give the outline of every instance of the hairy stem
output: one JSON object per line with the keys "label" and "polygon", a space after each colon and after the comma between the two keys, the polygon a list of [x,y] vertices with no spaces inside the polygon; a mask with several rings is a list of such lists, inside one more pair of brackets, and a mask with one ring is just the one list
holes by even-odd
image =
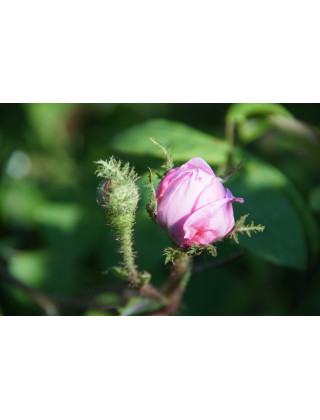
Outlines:
{"label": "hairy stem", "polygon": [[125,270],[128,274],[130,283],[134,286],[138,288],[139,283],[137,267],[135,263],[135,254],[133,250],[133,236],[132,227],[133,223],[127,218],[120,218],[121,232],[118,236],[120,243],[120,251],[122,255],[123,265]]}

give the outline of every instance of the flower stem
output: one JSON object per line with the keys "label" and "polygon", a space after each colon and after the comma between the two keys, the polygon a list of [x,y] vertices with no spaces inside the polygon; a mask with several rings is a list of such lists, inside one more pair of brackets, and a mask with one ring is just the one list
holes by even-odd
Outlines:
{"label": "flower stem", "polygon": [[155,300],[160,302],[165,305],[168,305],[169,303],[169,299],[159,290],[152,285],[152,284],[149,283],[140,289],[140,293],[143,295],[145,295]]}
{"label": "flower stem", "polygon": [[130,220],[128,220],[128,216],[119,219],[119,226],[118,233],[117,237],[120,242],[120,252],[122,255],[123,264],[124,268],[128,275],[130,283],[137,288],[139,285],[139,277],[136,264],[135,263],[135,254],[133,250],[133,234],[132,230],[133,222]]}
{"label": "flower stem", "polygon": [[177,254],[174,260],[174,264],[172,266],[169,281],[167,286],[165,290],[165,295],[168,296],[170,303],[164,309],[164,313],[162,314],[169,315],[175,313],[178,309],[180,305],[181,299],[189,281],[191,277],[192,271],[192,257],[183,252]]}

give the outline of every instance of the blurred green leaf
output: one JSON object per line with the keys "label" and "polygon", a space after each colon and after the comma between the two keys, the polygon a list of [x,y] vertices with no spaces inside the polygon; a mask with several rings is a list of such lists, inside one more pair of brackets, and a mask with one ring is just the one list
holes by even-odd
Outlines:
{"label": "blurred green leaf", "polygon": [[240,243],[253,252],[272,262],[297,269],[304,270],[307,265],[307,239],[313,252],[318,249],[319,243],[313,217],[307,205],[287,177],[278,170],[270,165],[247,154],[247,162],[243,169],[242,173],[237,179],[231,180],[228,186],[236,196],[242,196],[246,202],[240,206],[233,206],[238,213],[250,213],[250,217],[256,223],[260,223],[267,227],[262,235],[255,235],[250,238],[240,237]]}
{"label": "blurred green leaf", "polygon": [[107,305],[119,305],[121,302],[121,298],[118,294],[114,293],[100,293],[100,294],[95,296],[95,300],[98,304],[99,303]]}
{"label": "blurred green leaf", "polygon": [[[307,244],[313,257],[317,255],[319,250],[319,232],[317,222],[314,217],[308,204],[303,198],[291,180],[278,169],[271,165],[247,153],[247,159],[251,159],[252,165],[254,164],[252,171],[252,177],[256,177],[260,179],[261,186],[267,183],[277,189],[281,190],[289,199],[292,205],[295,209],[301,220],[307,240]],[[250,171],[250,165],[248,169]]]}
{"label": "blurred green leaf", "polygon": [[149,137],[153,137],[163,143],[167,148],[171,147],[174,160],[181,161],[186,161],[196,156],[209,160],[214,161],[217,166],[225,162],[229,148],[228,143],[220,140],[210,135],[194,129],[184,124],[161,119],[157,120],[152,120],[135,126],[127,130],[115,138],[111,145],[112,149],[117,153],[123,153],[135,155],[147,155],[162,158],[162,152],[149,141]]}
{"label": "blurred green leaf", "polygon": [[287,111],[283,106],[279,104],[257,103],[239,103],[237,104],[232,104],[227,113],[226,118],[227,124],[236,124],[238,130],[239,138],[245,142],[250,142],[260,137],[270,129],[273,125],[269,117],[276,116],[284,117],[287,119],[293,118],[292,114]]}
{"label": "blurred green leaf", "polygon": [[232,104],[226,116],[227,124],[236,124],[239,137],[242,142],[251,142],[259,138],[272,129],[276,129],[277,133],[273,137],[278,139],[282,147],[288,148],[296,152],[301,149],[309,154],[313,158],[320,159],[320,135],[319,130],[304,123],[299,121],[280,104],[240,104]]}
{"label": "blurred green leaf", "polygon": [[160,308],[161,308],[162,304],[145,297],[141,297],[137,296],[130,299],[125,306],[119,309],[119,313],[123,316],[127,316],[138,315],[144,313],[155,311]]}
{"label": "blurred green leaf", "polygon": [[250,119],[239,122],[237,127],[239,138],[244,142],[250,142],[255,140],[259,138],[273,127],[270,121],[262,118],[252,118]]}
{"label": "blurred green leaf", "polygon": [[[59,141],[60,139],[64,140],[67,135],[67,120],[74,111],[79,108],[79,104],[57,103],[49,103],[45,104],[41,103],[31,103],[29,104],[25,104],[25,109],[29,117],[29,121],[40,139],[43,143],[55,147],[59,146]],[[58,143],[52,144],[52,139],[58,140]]]}
{"label": "blurred green leaf", "polygon": [[104,311],[96,309],[89,309],[82,314],[85,316],[110,316],[111,314],[106,311]]}
{"label": "blurred green leaf", "polygon": [[36,222],[42,224],[46,225],[53,226],[66,231],[73,230],[77,225],[81,217],[81,210],[79,206],[75,204],[63,203],[51,203],[47,202],[35,208],[33,213],[33,217]]}
{"label": "blurred green leaf", "polygon": [[320,213],[320,186],[318,186],[311,191],[310,198],[310,203],[312,208],[315,212]]}
{"label": "blurred green leaf", "polygon": [[291,113],[285,109],[282,105],[278,104],[264,103],[238,103],[236,104],[232,104],[229,109],[226,116],[226,121],[231,121],[237,123],[241,122],[251,117],[264,117],[272,115],[281,115],[289,118],[293,117]]}
{"label": "blurred green leaf", "polygon": [[12,256],[9,262],[8,268],[11,274],[18,279],[29,286],[36,288],[42,286],[47,276],[47,271],[49,270],[50,254],[46,251],[29,251],[25,252],[21,251]]}
{"label": "blurred green leaf", "polygon": [[283,147],[297,153],[297,151],[301,157],[301,150],[304,156],[306,154],[313,159],[320,160],[320,130],[295,119],[289,118],[279,115],[272,115],[269,120],[273,127],[274,127],[279,131],[278,140],[282,147]]}
{"label": "blurred green leaf", "polygon": [[33,216],[35,208],[44,203],[44,197],[39,188],[32,182],[25,180],[21,180],[19,181],[12,181],[2,186],[0,193],[0,207],[2,218],[7,221],[12,221],[17,222],[22,225],[32,225],[34,222]]}
{"label": "blurred green leaf", "polygon": [[129,276],[127,272],[121,267],[120,267],[115,266],[111,267],[102,274],[112,274],[116,277],[120,278],[122,280],[128,280],[129,278]]}

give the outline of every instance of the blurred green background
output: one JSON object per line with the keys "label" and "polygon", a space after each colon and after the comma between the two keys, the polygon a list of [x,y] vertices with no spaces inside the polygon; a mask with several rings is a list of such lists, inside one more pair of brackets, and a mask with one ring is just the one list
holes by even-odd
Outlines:
{"label": "blurred green background", "polygon": [[246,158],[242,171],[225,184],[235,196],[244,197],[244,205],[234,204],[235,216],[250,213],[249,219],[266,226],[265,232],[256,234],[252,238],[242,237],[239,246],[228,240],[218,245],[218,257],[202,256],[195,260],[195,272],[187,288],[179,315],[320,315],[319,231],[320,215],[320,104],[31,104],[0,104],[1,185],[0,198],[0,311],[2,315],[39,315],[43,314],[78,315],[115,315],[132,293],[121,280],[102,273],[119,261],[116,242],[105,222],[104,212],[96,203],[97,181],[94,162],[112,155],[133,163],[140,175],[141,199],[137,215],[135,242],[139,267],[152,273],[154,283],[161,286],[169,272],[164,265],[163,249],[170,244],[168,236],[148,218],[144,207],[149,197],[146,182],[147,167],[159,167],[161,158],[156,148],[147,140],[151,135],[171,147],[176,163],[180,164],[197,155],[208,161],[218,174],[225,174],[231,159],[236,163]]}

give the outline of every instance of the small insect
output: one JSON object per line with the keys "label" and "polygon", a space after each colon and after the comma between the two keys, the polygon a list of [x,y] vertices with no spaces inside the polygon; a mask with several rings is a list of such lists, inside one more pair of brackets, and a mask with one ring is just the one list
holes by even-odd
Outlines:
{"label": "small insect", "polygon": [[113,185],[113,181],[111,180],[106,180],[98,186],[97,191],[97,203],[101,205],[106,204],[108,199],[110,190],[112,185]]}

